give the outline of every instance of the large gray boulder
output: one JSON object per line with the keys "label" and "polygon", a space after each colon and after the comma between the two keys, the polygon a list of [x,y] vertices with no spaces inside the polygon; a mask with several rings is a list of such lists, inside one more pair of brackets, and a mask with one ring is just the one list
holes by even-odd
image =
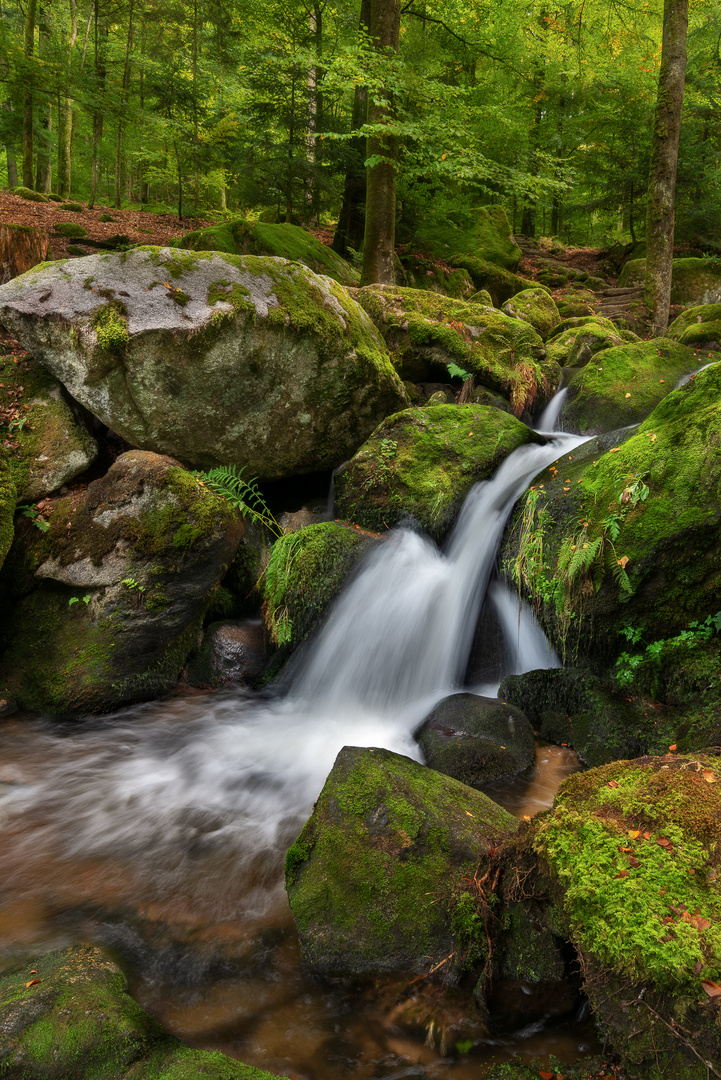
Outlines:
{"label": "large gray boulder", "polygon": [[271,479],[335,466],[352,454],[384,416],[407,404],[404,390],[381,339],[366,314],[335,281],[283,259],[143,247],[123,254],[104,253],[42,266],[0,287],[0,321],[63,383],[72,396],[135,447],[173,455],[189,465],[205,468],[223,464],[246,466],[248,474]]}
{"label": "large gray boulder", "polygon": [[0,645],[7,646],[0,662],[0,683],[26,710],[64,715],[109,711],[125,704],[158,696],[174,685],[199,634],[204,613],[235,554],[244,527],[238,513],[170,458],[136,450],[123,454],[104,477],[91,483],[86,491],[51,500],[45,531],[40,531],[24,517],[0,579],[2,602],[8,613],[0,628]]}

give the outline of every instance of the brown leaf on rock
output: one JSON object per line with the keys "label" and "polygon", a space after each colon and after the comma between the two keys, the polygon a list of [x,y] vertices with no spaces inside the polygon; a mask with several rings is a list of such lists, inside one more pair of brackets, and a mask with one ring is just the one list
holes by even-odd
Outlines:
{"label": "brown leaf on rock", "polygon": [[713,998],[721,996],[721,986],[715,982],[708,980],[702,980],[702,987],[708,996]]}

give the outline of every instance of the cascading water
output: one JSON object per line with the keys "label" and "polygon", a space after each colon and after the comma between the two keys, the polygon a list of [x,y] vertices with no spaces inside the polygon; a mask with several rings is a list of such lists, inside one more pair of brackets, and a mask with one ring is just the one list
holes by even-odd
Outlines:
{"label": "cascading water", "polygon": [[[57,918],[84,904],[96,911],[94,931],[101,939],[115,936],[128,910],[156,920],[184,920],[212,939],[221,927],[222,954],[232,951],[227,926],[248,943],[271,918],[288,923],[281,878],[283,856],[306,818],[342,745],[380,746],[419,758],[412,733],[439,698],[458,690],[468,663],[478,614],[492,578],[499,541],[515,501],[538,472],[585,440],[556,432],[543,444],[527,444],[506,459],[492,479],[474,486],[444,551],[413,531],[400,528],[374,547],[363,569],[336,602],[320,632],[294,664],[275,698],[236,690],[130,709],[61,738],[39,721],[17,725],[15,755],[19,770],[4,784],[0,769],[0,805],[6,843],[0,899],[40,909],[34,939],[57,940]],[[497,581],[488,594],[505,636],[510,670],[517,672],[558,663],[529,609]]]}

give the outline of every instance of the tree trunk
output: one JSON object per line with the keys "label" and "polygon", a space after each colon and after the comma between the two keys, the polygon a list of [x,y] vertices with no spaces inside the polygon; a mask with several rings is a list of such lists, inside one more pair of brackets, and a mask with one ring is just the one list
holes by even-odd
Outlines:
{"label": "tree trunk", "polygon": [[42,142],[37,151],[36,180],[36,190],[42,193],[49,193],[52,189],[51,139],[52,135],[52,103],[48,100],[43,107],[45,114],[43,124],[44,133]]}
{"label": "tree trunk", "polygon": [[30,64],[34,51],[35,28],[37,0],[28,0],[25,17],[24,34],[24,54],[27,65],[25,78],[27,88],[24,93],[23,104],[23,185],[32,189],[34,180],[33,173],[33,155],[34,151],[33,128],[33,98],[32,85],[34,80],[30,72]]}
{"label": "tree trunk", "polygon": [[[348,249],[359,250],[363,242],[365,224],[366,174],[364,163],[365,139],[359,136],[350,140],[349,146],[350,158],[346,170],[343,198],[339,218],[332,245],[333,250],[345,258],[348,253]],[[354,93],[352,120],[352,130],[359,129],[367,120],[368,91],[366,86],[356,86]],[[370,30],[370,0],[361,0],[360,27],[361,32]]]}
{"label": "tree trunk", "polygon": [[115,187],[114,202],[114,208],[119,209],[121,205],[122,192],[124,176],[122,153],[123,121],[125,108],[128,98],[130,79],[130,64],[134,27],[133,17],[134,13],[134,4],[131,0],[129,10],[129,16],[127,40],[122,80],[120,110],[116,135]]}
{"label": "tree trunk", "polygon": [[57,168],[58,180],[58,194],[66,199],[70,197],[71,187],[71,180],[72,114],[72,100],[61,92],[58,99],[58,164]]}
{"label": "tree trunk", "polygon": [[18,172],[16,159],[13,146],[8,142],[5,147],[6,151],[7,168],[8,180],[8,184],[11,189],[18,185]]}
{"label": "tree trunk", "polygon": [[[393,284],[395,235],[397,138],[391,135],[368,137],[367,148],[368,159],[379,156],[385,159],[368,168],[363,268],[361,278],[361,285],[376,283]],[[373,43],[379,51],[398,50],[400,25],[400,0],[370,0],[370,32]],[[378,125],[390,119],[391,113],[387,105],[380,105],[371,97],[368,107],[368,123]]]}
{"label": "tree trunk", "polygon": [[97,195],[98,173],[98,157],[103,131],[103,110],[102,105],[105,92],[106,76],[106,61],[105,54],[108,32],[107,22],[99,24],[99,6],[100,0],[94,0],[94,73],[96,98],[93,110],[93,131],[91,177],[91,192],[88,207],[93,209]]}
{"label": "tree trunk", "polygon": [[687,57],[686,50],[688,23],[688,0],[664,0],[663,38],[650,166],[646,224],[646,274],[644,299],[651,313],[651,328],[654,336],[662,336],[667,330],[670,303],[674,236],[674,214],[676,174]]}

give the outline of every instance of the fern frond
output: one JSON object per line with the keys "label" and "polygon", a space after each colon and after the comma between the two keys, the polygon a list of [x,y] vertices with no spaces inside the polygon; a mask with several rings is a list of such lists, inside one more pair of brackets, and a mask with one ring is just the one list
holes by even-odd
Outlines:
{"label": "fern frond", "polygon": [[243,516],[248,517],[262,525],[277,537],[283,536],[282,530],[258,488],[257,477],[246,481],[243,477],[244,467],[223,465],[212,469],[204,473],[195,473],[210,490],[226,499]]}

